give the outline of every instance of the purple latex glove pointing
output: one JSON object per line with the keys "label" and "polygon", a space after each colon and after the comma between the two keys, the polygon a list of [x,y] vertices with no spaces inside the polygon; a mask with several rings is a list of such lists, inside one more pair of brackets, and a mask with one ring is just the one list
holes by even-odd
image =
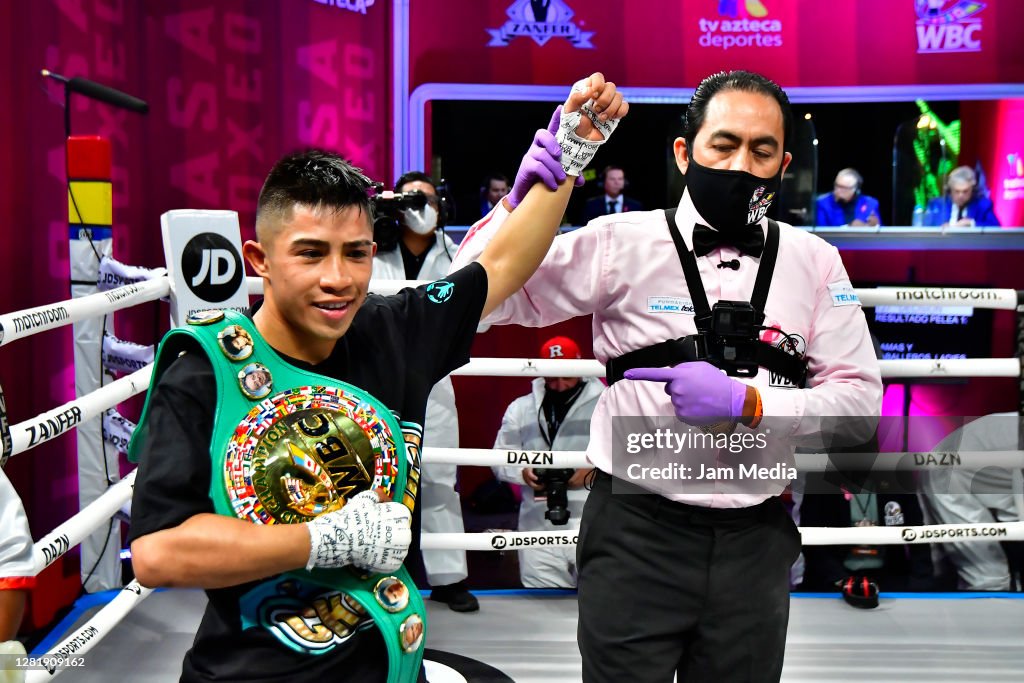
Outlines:
{"label": "purple latex glove pointing", "polygon": [[671,368],[638,368],[627,370],[624,374],[625,379],[666,382],[665,392],[671,397],[677,419],[685,423],[696,426],[704,426],[728,420],[736,420],[743,416],[743,409],[746,396],[747,385],[729,377],[716,367],[705,361],[682,363]]}
{"label": "purple latex glove pointing", "polygon": [[[555,137],[558,130],[562,106],[559,105],[554,112],[547,128],[537,130],[530,148],[523,158],[507,201],[513,209],[518,206],[534,184],[541,182],[551,191],[557,190],[559,184],[567,177],[560,161],[561,149]],[[579,187],[585,182],[582,176],[576,179],[575,186]]]}

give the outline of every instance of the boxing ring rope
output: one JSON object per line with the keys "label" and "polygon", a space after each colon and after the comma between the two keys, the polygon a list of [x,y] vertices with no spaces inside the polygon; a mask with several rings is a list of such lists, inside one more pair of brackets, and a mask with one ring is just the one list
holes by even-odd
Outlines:
{"label": "boxing ring rope", "polygon": [[[167,296],[171,292],[168,277],[164,276],[61,303],[0,315],[0,345],[41,332]],[[884,545],[962,541],[1024,540],[1024,521],[1004,523],[889,527],[804,527],[799,529],[804,545]],[[96,391],[11,427],[14,455],[61,435],[148,388],[153,368],[151,364]],[[34,571],[38,574],[108,520],[131,499],[136,471],[132,471],[103,495],[34,544]],[[863,305],[929,306],[957,305],[1021,311],[1022,293],[1008,289],[936,288],[905,288],[856,291]],[[492,466],[588,467],[584,452],[493,449],[447,449],[426,447],[423,462]],[[881,360],[882,377],[1023,377],[1021,359],[1002,359]],[[499,550],[575,544],[578,531],[453,534],[422,534],[423,549]],[[527,377],[560,376],[604,377],[604,367],[596,360],[501,359],[480,357],[453,375]],[[109,604],[44,656],[79,656],[90,650],[153,590],[132,581]],[[953,467],[1024,466],[1024,451],[963,452]],[[931,468],[912,456],[945,455],[941,453],[900,453],[900,458],[874,458],[873,467],[904,471]],[[820,454],[797,453],[794,458],[800,471],[824,471],[828,460]],[[420,281],[372,281],[371,291],[385,294],[425,283]],[[27,671],[26,680],[33,683],[50,679],[65,669]],[[262,279],[247,277],[250,295],[262,293]]]}
{"label": "boxing ring rope", "polygon": [[[152,593],[153,589],[142,586],[134,579],[121,590],[116,597],[73,633],[61,641],[50,651],[44,655],[39,655],[36,659],[55,658],[66,660],[71,657],[81,657],[92,649],[107,635],[113,630],[120,621]],[[49,680],[63,672],[67,668],[28,669],[25,676],[25,683],[41,683]]]}
{"label": "boxing ring rope", "polygon": [[85,421],[102,416],[105,411],[134,396],[143,393],[148,389],[152,376],[153,364],[149,364],[138,371],[120,378],[91,393],[68,402],[56,408],[14,425],[10,427],[12,446],[11,457],[62,435],[72,428]]}
{"label": "boxing ring rope", "polygon": [[132,497],[137,469],[132,471],[113,485],[97,499],[33,544],[33,572],[37,575],[78,544],[93,532],[109,521]]}
{"label": "boxing ring rope", "polygon": [[26,309],[12,313],[0,315],[0,347],[15,340],[91,318],[102,316],[132,306],[156,300],[168,296],[170,292],[170,280],[164,275],[152,279],[89,295],[52,304]]}
{"label": "boxing ring rope", "polygon": [[[34,544],[33,548],[34,562],[33,571],[37,574],[80,543],[94,531],[104,525],[123,505],[131,500],[137,470],[133,470],[89,505]],[[74,632],[62,640],[43,656],[63,660],[84,655],[103,639],[128,613],[153,592],[152,588],[144,587],[133,579],[117,596]],[[41,683],[63,672],[64,668],[51,667],[26,671],[25,683]]]}
{"label": "boxing ring rope", "polygon": [[[861,457],[871,461],[870,471],[919,471],[941,469],[980,469],[985,467],[1024,468],[1024,450],[1004,450],[1000,451],[957,451],[953,459],[952,452],[944,451],[859,453],[845,452],[839,454],[845,464]],[[591,468],[585,451],[560,451],[521,449],[440,448],[427,446],[422,451],[423,464],[441,464],[492,467],[522,466],[542,469]],[[814,453],[796,452],[794,456],[796,468],[802,472],[829,472],[829,453],[821,452]]]}
{"label": "boxing ring rope", "polygon": [[[883,288],[854,289],[863,307],[890,306],[939,306],[960,305],[986,309],[1007,310],[1015,310],[1024,303],[1024,291],[994,288],[887,287]],[[430,284],[431,280],[371,280],[370,291],[378,294],[387,295],[394,294],[402,289]],[[246,277],[249,295],[261,295],[263,291],[263,281],[256,277]]]}
{"label": "boxing ring rope", "polygon": [[[911,543],[936,543],[948,541],[1003,541],[1024,540],[1024,521],[984,524],[954,524],[913,526],[833,527],[799,527],[802,545],[897,545]],[[514,550],[535,547],[575,545],[579,530],[572,529],[563,531],[494,532],[456,533],[431,533],[421,535],[421,548],[425,550]]]}
{"label": "boxing ring rope", "polygon": [[[879,360],[882,378],[955,377],[1016,378],[1021,377],[1021,361],[1015,358],[991,358],[987,359],[917,359]],[[475,358],[453,372],[452,376],[551,377],[605,377],[605,367],[597,360],[579,359],[479,358]]]}

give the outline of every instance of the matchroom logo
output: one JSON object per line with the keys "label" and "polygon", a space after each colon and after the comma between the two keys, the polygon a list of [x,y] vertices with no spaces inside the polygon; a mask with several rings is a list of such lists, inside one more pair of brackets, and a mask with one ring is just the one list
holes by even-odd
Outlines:
{"label": "matchroom logo", "polygon": [[698,43],[701,47],[725,50],[737,47],[781,47],[783,43],[782,35],[783,25],[781,20],[770,18],[768,9],[762,0],[718,0],[717,18],[702,17],[698,21],[700,35]]}
{"label": "matchroom logo", "polygon": [[918,47],[917,53],[942,53],[975,52],[981,51],[982,47],[981,40],[982,20],[979,14],[987,7],[984,3],[973,0],[915,0],[916,24]]}

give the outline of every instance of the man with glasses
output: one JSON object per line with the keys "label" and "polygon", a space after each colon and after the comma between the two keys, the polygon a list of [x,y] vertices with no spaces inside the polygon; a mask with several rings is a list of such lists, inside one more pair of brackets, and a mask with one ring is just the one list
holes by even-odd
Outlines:
{"label": "man with glasses", "polygon": [[878,199],[861,193],[863,178],[854,168],[845,168],[838,173],[834,181],[833,192],[821,195],[817,201],[817,215],[816,226],[823,227],[856,226],[877,226],[881,225]]}

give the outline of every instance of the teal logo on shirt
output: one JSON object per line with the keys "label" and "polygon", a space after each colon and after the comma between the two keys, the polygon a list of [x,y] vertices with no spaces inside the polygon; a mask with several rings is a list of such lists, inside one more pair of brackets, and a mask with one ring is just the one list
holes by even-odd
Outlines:
{"label": "teal logo on shirt", "polygon": [[429,284],[426,288],[426,293],[428,300],[434,303],[445,303],[452,297],[454,290],[454,284],[446,280],[441,280]]}

